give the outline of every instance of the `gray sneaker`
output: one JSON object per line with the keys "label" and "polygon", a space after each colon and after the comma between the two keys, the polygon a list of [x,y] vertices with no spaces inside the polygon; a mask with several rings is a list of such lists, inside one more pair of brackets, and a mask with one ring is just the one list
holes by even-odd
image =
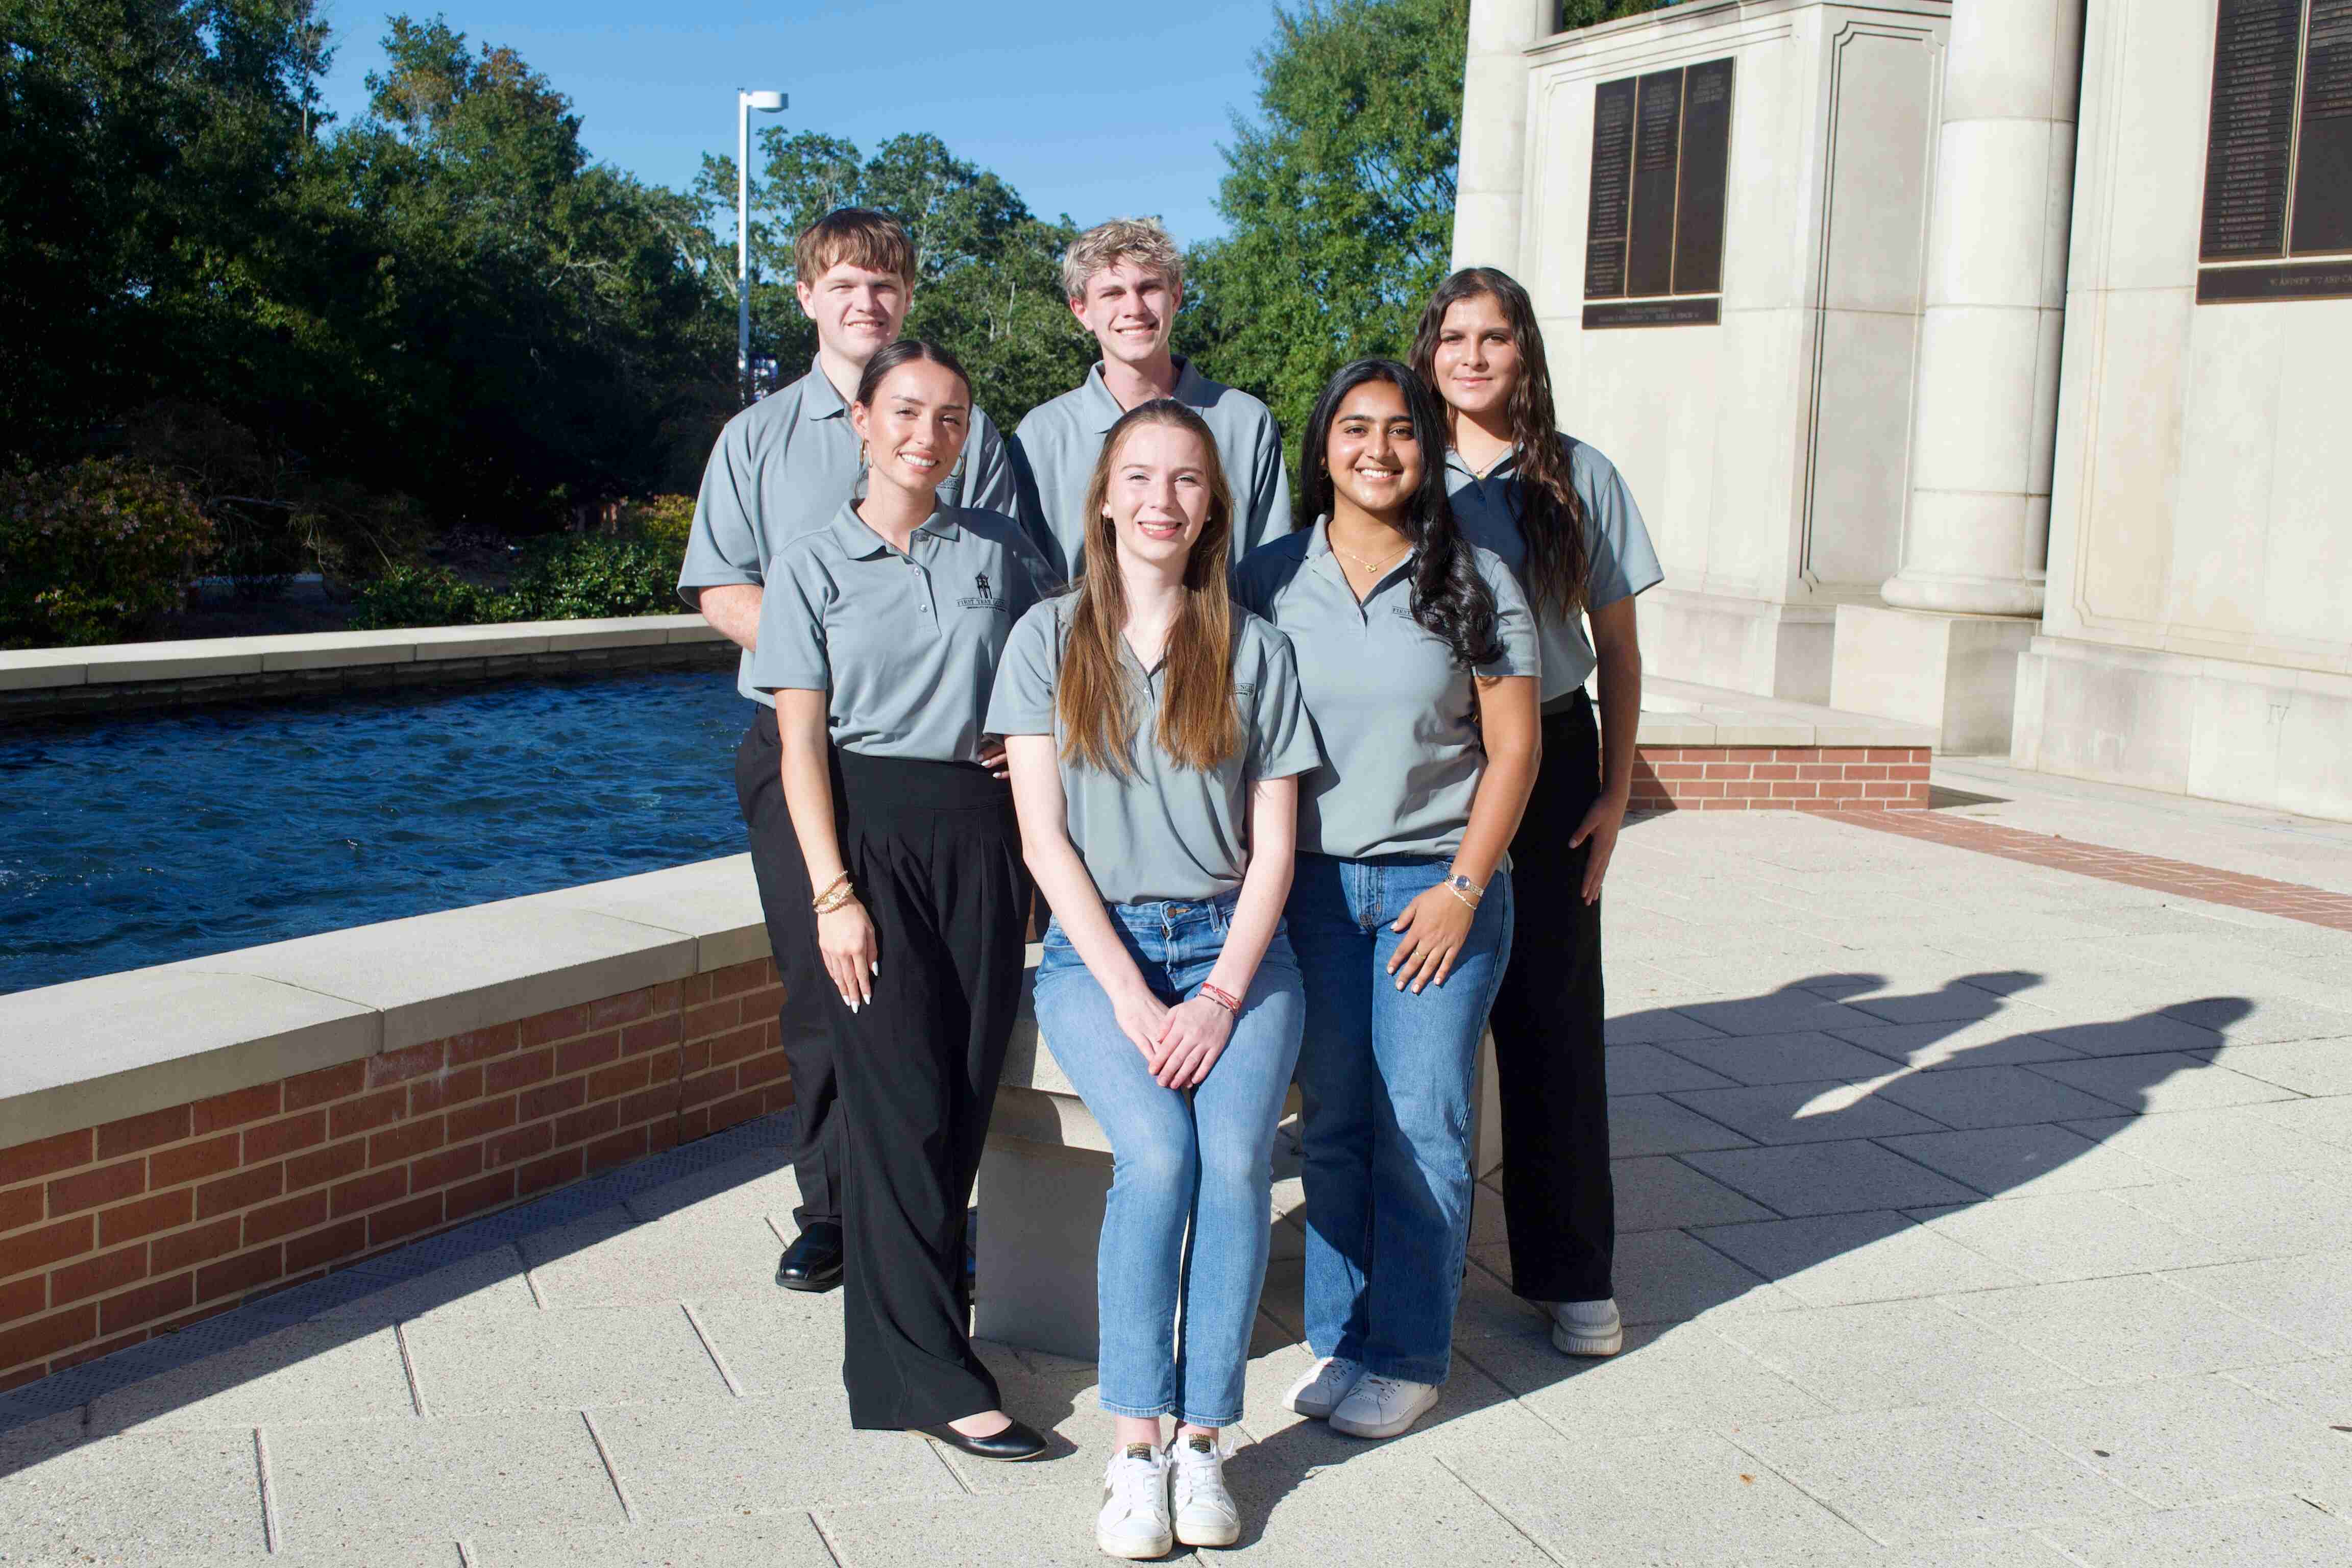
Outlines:
{"label": "gray sneaker", "polygon": [[1607,1357],[1620,1352],[1623,1341],[1622,1318],[1613,1298],[1597,1300],[1549,1302],[1548,1306],[1552,1320],[1551,1339],[1557,1349],[1570,1356]]}

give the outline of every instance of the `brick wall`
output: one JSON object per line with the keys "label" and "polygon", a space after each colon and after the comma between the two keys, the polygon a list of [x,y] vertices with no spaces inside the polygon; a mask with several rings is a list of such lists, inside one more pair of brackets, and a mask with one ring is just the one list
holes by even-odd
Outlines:
{"label": "brick wall", "polygon": [[1644,746],[1638,749],[1631,809],[1648,813],[1681,809],[1788,809],[1811,811],[1922,809],[1928,805],[1929,748],[1750,747],[1696,747]]}
{"label": "brick wall", "polygon": [[0,1390],[24,1384],[538,1194],[790,1104],[793,1097],[775,1024],[782,993],[772,963],[762,960],[0,1150]]}

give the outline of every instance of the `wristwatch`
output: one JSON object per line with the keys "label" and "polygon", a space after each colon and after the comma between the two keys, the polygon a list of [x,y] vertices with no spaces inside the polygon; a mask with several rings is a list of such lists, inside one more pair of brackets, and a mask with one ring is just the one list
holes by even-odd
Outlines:
{"label": "wristwatch", "polygon": [[1460,874],[1454,874],[1448,879],[1444,885],[1465,901],[1475,907],[1483,896],[1483,886]]}

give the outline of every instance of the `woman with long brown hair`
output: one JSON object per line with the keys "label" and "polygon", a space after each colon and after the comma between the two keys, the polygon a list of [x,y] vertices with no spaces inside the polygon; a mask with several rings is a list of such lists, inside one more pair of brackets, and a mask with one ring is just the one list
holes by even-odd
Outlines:
{"label": "woman with long brown hair", "polygon": [[[1282,927],[1293,862],[1297,776],[1318,762],[1287,641],[1229,599],[1227,563],[1234,505],[1210,427],[1182,403],[1156,399],[1124,414],[1106,437],[1088,490],[1082,573],[1073,591],[1038,605],[1013,632],[989,710],[989,730],[1005,736],[1026,861],[1053,910],[1034,988],[1039,1034],[1109,1137],[1116,1162],[1098,1252],[1100,1400],[1118,1429],[1096,1528],[1100,1550],[1126,1559],[1237,1541],[1240,1518],[1222,1478],[1221,1430],[1240,1419],[1247,1350],[1267,1258],[1270,1152],[1301,1038],[1301,979]],[[1163,1447],[1162,1416],[1179,1420]]]}
{"label": "woman with long brown hair", "polygon": [[1043,1437],[1000,1410],[998,1384],[970,1345],[963,1283],[967,1209],[1023,985],[1023,923],[1030,894],[999,751],[982,722],[996,668],[1013,624],[1036,600],[1045,566],[1012,518],[941,502],[940,479],[955,468],[974,418],[968,376],[948,351],[911,340],[884,347],[867,362],[848,414],[866,448],[864,494],[843,503],[828,526],[792,541],[772,559],[750,668],[753,685],[775,694],[782,793],[808,875],[818,971],[837,999],[799,998],[825,1011],[840,1088],[845,1306],[843,1373],[854,1426],[915,1429],[975,1458],[1017,1461],[1044,1452]]}
{"label": "woman with long brown hair", "polygon": [[[1619,470],[1590,445],[1558,430],[1544,343],[1528,292],[1500,269],[1475,267],[1453,273],[1437,289],[1421,316],[1412,363],[1444,402],[1449,440],[1444,479],[1462,534],[1501,558],[1517,577],[1536,616],[1541,649],[1541,768],[1510,853],[1526,895],[1517,904],[1513,956],[1491,1017],[1500,1085],[1505,1203],[1515,1293],[1548,1307],[1555,1346],[1570,1355],[1607,1356],[1622,1347],[1612,1274],[1615,1232],[1604,1068],[1601,890],[1629,802],[1642,686],[1633,597],[1663,578],[1641,515]],[[1600,727],[1583,687],[1598,668]]]}

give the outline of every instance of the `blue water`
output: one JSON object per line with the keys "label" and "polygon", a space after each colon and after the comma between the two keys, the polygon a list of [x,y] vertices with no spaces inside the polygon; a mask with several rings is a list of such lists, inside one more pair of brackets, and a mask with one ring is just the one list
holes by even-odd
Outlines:
{"label": "blue water", "polygon": [[732,783],[732,757],[751,710],[727,673],[716,669],[221,705],[0,730],[0,994],[318,932],[531,893],[740,852],[745,845]]}

